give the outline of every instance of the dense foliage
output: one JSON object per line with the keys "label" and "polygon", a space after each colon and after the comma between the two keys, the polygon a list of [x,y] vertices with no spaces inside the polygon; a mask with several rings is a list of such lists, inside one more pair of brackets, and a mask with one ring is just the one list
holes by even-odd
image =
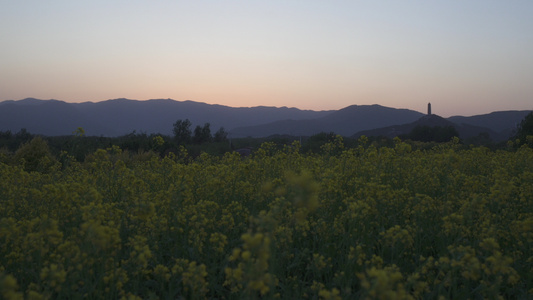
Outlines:
{"label": "dense foliage", "polygon": [[410,133],[401,138],[409,139],[414,141],[429,142],[445,142],[449,141],[454,137],[458,137],[459,135],[458,131],[452,126],[425,126],[419,125],[412,129]]}
{"label": "dense foliage", "polygon": [[[59,161],[51,160],[45,150],[31,171],[24,162],[29,150],[21,151],[21,165],[7,158],[0,159],[0,296],[7,299],[140,298],[233,299],[252,298],[319,299],[362,298],[392,299],[481,298],[532,298],[533,292],[533,150],[526,145],[518,149],[492,151],[483,147],[460,149],[456,139],[428,150],[416,150],[397,139],[392,147],[375,148],[362,136],[357,147],[347,149],[339,136],[321,147],[321,154],[303,154],[298,141],[280,150],[267,142],[250,157],[244,158],[233,152],[219,157],[203,154],[192,160],[183,148],[162,158],[156,153],[130,154],[115,146],[97,150],[80,163],[66,153]],[[26,147],[45,147],[37,143]]]}
{"label": "dense foliage", "polygon": [[515,138],[519,140],[521,144],[527,143],[531,145],[533,145],[533,112],[531,112],[522,120],[517,129],[517,132]]}

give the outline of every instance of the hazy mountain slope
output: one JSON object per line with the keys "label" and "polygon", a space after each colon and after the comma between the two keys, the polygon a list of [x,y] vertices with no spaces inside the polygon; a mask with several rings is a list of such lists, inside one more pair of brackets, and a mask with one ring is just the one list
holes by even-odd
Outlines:
{"label": "hazy mountain slope", "polygon": [[488,114],[478,115],[468,117],[458,116],[453,116],[447,119],[455,123],[460,124],[462,123],[477,126],[489,128],[496,132],[507,130],[511,128],[515,128],[527,114],[532,111],[499,111],[497,112],[493,112]]}
{"label": "hazy mountain slope", "polygon": [[283,119],[305,119],[321,117],[330,114],[332,111],[314,111],[283,107],[254,107],[236,108],[219,105],[213,105],[192,101],[154,100],[140,101],[124,99],[118,99],[99,102],[69,103],[53,100],[24,99],[19,101],[8,101],[0,102],[0,130],[17,131],[25,127],[29,132],[47,135],[57,135],[70,134],[76,127],[83,127],[88,135],[95,135],[114,136],[127,134],[135,131],[139,132],[172,134],[172,124],[179,119],[190,119],[194,126],[209,122],[213,132],[223,125],[227,130],[239,126],[248,126],[271,122]]}
{"label": "hazy mountain slope", "polygon": [[247,136],[256,137],[262,137],[277,134],[299,135],[308,136],[322,132],[334,132],[344,136],[348,136],[362,130],[402,123],[408,123],[420,118],[423,114],[412,110],[391,108],[378,105],[353,105],[331,113],[321,118],[304,120],[284,120],[256,126],[242,127],[229,131],[233,137],[243,137]]}
{"label": "hazy mountain slope", "polygon": [[189,119],[194,126],[210,122],[212,131],[216,131],[221,125],[227,130],[239,126],[253,125],[286,118],[300,119],[320,117],[331,113],[327,111],[318,111],[301,110],[294,108],[257,107],[243,108],[236,108],[219,105],[212,105],[193,101],[155,100],[140,101],[120,99],[94,103],[82,103],[81,105],[91,118],[95,118],[106,125],[111,126],[123,134],[136,130],[140,132],[171,134],[173,123],[179,119]]}
{"label": "hazy mountain slope", "polygon": [[[70,135],[78,127],[83,127],[88,135],[118,136],[134,132],[172,134],[172,124],[179,119],[190,119],[194,127],[209,122],[213,132],[223,125],[232,137],[263,137],[278,134],[308,136],[321,132],[333,132],[346,136],[350,136],[357,132],[378,128],[377,135],[389,135],[390,133],[383,134],[383,130],[398,130],[400,124],[410,124],[424,116],[422,113],[405,109],[398,109],[376,105],[351,106],[335,111],[314,111],[283,107],[246,107],[236,108],[191,101],[178,101],[167,99],[159,99],[143,101],[120,99],[98,102],[70,103],[54,100],[42,100],[30,98],[24,100],[0,102],[0,130],[8,130],[16,132],[25,127],[31,133],[47,135]],[[489,132],[494,141],[509,138],[510,133],[529,111],[505,111],[469,117],[454,116],[449,119],[462,128],[460,132],[466,136],[476,135],[481,131]],[[367,135],[374,134],[368,131]]]}
{"label": "hazy mountain slope", "polygon": [[487,133],[492,140],[497,141],[504,139],[501,135],[489,128],[471,125],[463,123],[464,124],[459,124],[455,123],[436,115],[425,115],[416,121],[411,123],[391,126],[369,130],[359,132],[352,137],[357,138],[362,135],[371,136],[382,136],[392,138],[401,135],[410,133],[416,126],[424,126],[433,127],[438,126],[442,127],[451,126],[455,128],[459,134],[459,138],[465,139],[475,137],[482,133]]}
{"label": "hazy mountain slope", "polygon": [[74,106],[61,101],[44,101],[33,99],[27,99],[27,101],[11,102],[0,102],[0,130],[9,130],[13,132],[17,132],[24,128],[30,133],[48,135],[70,135],[78,127],[82,127],[102,135],[105,132],[109,132],[109,129],[103,127],[99,124],[88,117]]}

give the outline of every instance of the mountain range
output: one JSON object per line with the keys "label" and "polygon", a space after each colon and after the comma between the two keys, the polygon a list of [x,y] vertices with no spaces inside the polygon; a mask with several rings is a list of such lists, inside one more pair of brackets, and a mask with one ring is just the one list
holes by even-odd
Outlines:
{"label": "mountain range", "polygon": [[[361,134],[389,136],[392,127],[398,132],[403,132],[424,118],[425,114],[412,110],[391,108],[378,105],[352,105],[339,110],[320,111],[302,110],[296,108],[259,106],[253,107],[233,107],[190,101],[179,101],[168,99],[156,99],[143,101],[124,99],[116,99],[99,102],[72,103],[56,100],[43,100],[29,98],[21,100],[11,100],[0,102],[0,130],[16,132],[24,128],[31,133],[50,136],[69,135],[78,127],[83,127],[87,135],[98,136],[118,136],[136,132],[150,133],[172,134],[173,123],[180,119],[189,119],[193,126],[210,123],[212,132],[223,126],[231,137],[264,137],[277,134],[299,136],[308,136],[322,132],[333,132],[345,136],[356,136]],[[445,119],[438,117],[456,127],[463,138],[485,132],[495,141],[503,140],[509,137],[516,126],[530,111],[502,111],[489,114],[468,117],[456,116]]]}

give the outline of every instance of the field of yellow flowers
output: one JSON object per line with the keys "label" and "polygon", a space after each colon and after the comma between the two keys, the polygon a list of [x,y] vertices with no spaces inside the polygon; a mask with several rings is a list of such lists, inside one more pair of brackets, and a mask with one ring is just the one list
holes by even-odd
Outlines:
{"label": "field of yellow flowers", "polygon": [[533,150],[526,146],[513,150],[492,151],[482,147],[460,149],[455,141],[427,150],[412,150],[410,145],[397,140],[394,148],[367,146],[363,137],[358,148],[344,149],[340,138],[324,146],[322,154],[301,154],[298,142],[279,150],[267,142],[248,159],[231,152],[219,158],[204,154],[193,160],[182,153],[161,158],[156,155],[130,155],[116,147],[96,151],[81,163],[71,159],[44,172],[26,172],[22,165],[0,164],[0,299],[206,299],[280,298],[285,299],[389,299],[533,298]]}

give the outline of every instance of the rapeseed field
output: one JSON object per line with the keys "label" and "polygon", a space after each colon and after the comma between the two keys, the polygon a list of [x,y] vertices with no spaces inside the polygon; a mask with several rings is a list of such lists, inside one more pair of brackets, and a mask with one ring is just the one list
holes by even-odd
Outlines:
{"label": "rapeseed field", "polygon": [[185,152],[161,158],[156,155],[131,155],[116,147],[98,150],[80,163],[64,154],[63,164],[46,162],[47,170],[40,172],[26,172],[23,161],[19,164],[0,163],[0,298],[9,299],[403,299],[532,299],[533,293],[533,150],[527,146],[516,149],[492,151],[484,147],[459,148],[456,140],[425,150],[412,150],[411,146],[396,139],[394,148],[370,146],[363,137],[357,148],[345,149],[339,136],[336,141],[322,147],[322,154],[302,154],[297,142],[280,150],[267,142],[250,157],[243,158],[234,152],[218,158],[204,154],[192,160]]}

